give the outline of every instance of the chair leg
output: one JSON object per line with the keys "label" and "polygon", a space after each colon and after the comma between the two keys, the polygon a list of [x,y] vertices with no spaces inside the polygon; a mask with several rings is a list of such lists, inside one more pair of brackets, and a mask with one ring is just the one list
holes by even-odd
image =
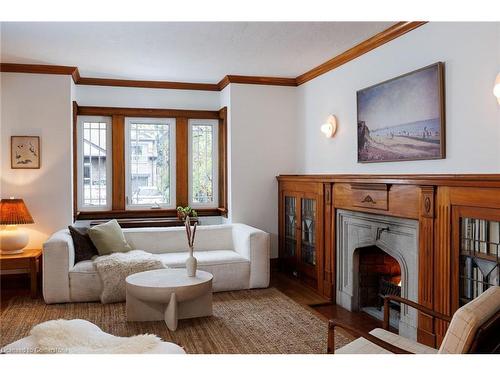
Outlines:
{"label": "chair leg", "polygon": [[334,327],[330,328],[329,326],[328,334],[327,353],[328,354],[334,354],[335,350],[335,329]]}

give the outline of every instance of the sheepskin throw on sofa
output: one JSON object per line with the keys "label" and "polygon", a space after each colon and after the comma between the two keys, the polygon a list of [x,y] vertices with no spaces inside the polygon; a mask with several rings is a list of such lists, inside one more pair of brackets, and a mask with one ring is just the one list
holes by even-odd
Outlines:
{"label": "sheepskin throw on sofa", "polygon": [[126,277],[135,273],[156,269],[167,268],[160,259],[156,255],[140,250],[134,250],[124,253],[115,253],[95,258],[93,262],[99,276],[102,282],[102,290],[100,298],[102,303],[124,302],[126,293],[125,282]]}

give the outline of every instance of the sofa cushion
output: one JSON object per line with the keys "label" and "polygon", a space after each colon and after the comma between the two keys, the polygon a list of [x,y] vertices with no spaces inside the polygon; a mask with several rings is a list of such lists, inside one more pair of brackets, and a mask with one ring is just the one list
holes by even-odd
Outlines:
{"label": "sofa cushion", "polygon": [[120,226],[116,219],[113,219],[106,223],[95,226],[89,229],[88,233],[92,241],[96,247],[100,255],[106,255],[115,252],[125,252],[133,250],[127,242]]}
{"label": "sofa cushion", "polygon": [[[188,251],[188,247],[186,233],[184,228],[176,227],[165,228],[161,227],[151,227],[149,228],[125,228],[123,232],[127,241],[133,249],[142,250],[153,253],[160,253]],[[197,227],[194,246],[195,251],[209,251],[223,249],[234,249],[232,230],[231,225],[208,225]]]}
{"label": "sofa cushion", "polygon": [[[408,351],[417,354],[437,354],[437,349],[432,348],[393,333],[379,328],[370,331],[370,334],[384,341]],[[391,352],[382,348],[371,342],[363,338],[359,338],[339,349],[335,350],[335,354],[391,354]]]}
{"label": "sofa cushion", "polygon": [[89,236],[87,227],[77,228],[79,227],[68,226],[69,231],[73,241],[75,253],[75,263],[86,260],[89,260],[93,257],[98,255],[98,251]]}
{"label": "sofa cushion", "polygon": [[[249,260],[243,257],[238,253],[231,250],[214,250],[210,251],[194,251],[194,257],[197,259],[198,265],[212,265],[238,263],[249,263]],[[156,254],[168,267],[177,268],[181,268],[185,267],[185,263],[189,254],[188,252],[171,252],[173,253]]]}
{"label": "sofa cushion", "polygon": [[449,327],[439,350],[439,354],[463,354],[468,352],[474,339],[477,330],[489,319],[500,310],[500,286],[492,286],[475,299],[458,309],[453,316]]}
{"label": "sofa cushion", "polygon": [[[211,251],[195,251],[194,255],[198,261],[198,269],[212,273],[214,276],[212,283],[212,288],[214,292],[230,290],[248,289],[250,276],[250,261],[232,250],[213,250]],[[102,288],[102,283],[92,261],[88,260],[77,263],[69,272],[70,286],[70,297],[72,301],[99,301]],[[176,268],[183,268],[188,255],[187,252],[158,254],[159,258],[169,267]]]}

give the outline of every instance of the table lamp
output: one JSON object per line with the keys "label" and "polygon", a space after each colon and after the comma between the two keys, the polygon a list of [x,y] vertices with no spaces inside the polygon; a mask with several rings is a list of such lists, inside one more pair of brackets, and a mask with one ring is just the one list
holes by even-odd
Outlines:
{"label": "table lamp", "polygon": [[33,219],[22,199],[17,199],[12,198],[8,199],[2,199],[0,202],[0,225],[6,225],[5,229],[0,231],[0,253],[5,255],[23,253],[22,249],[27,246],[30,237],[26,231],[17,228],[17,225],[22,224],[30,224],[34,223]]}

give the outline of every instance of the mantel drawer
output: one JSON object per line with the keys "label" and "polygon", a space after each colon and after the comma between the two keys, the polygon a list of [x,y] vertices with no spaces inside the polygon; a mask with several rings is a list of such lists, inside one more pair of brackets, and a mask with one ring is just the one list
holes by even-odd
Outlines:
{"label": "mantel drawer", "polygon": [[388,192],[389,188],[387,184],[356,184],[352,183],[350,187],[351,187],[351,193],[352,205],[356,207],[361,207],[382,210],[389,210],[388,201]]}

